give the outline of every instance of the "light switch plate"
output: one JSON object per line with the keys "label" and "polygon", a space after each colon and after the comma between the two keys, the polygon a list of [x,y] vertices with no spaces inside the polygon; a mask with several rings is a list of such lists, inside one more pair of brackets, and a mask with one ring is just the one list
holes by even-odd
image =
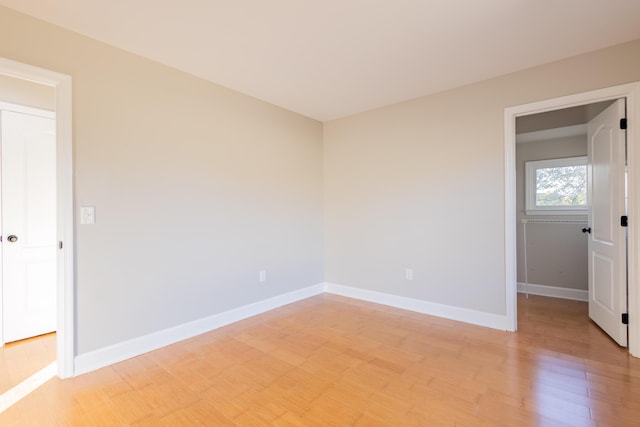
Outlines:
{"label": "light switch plate", "polygon": [[82,206],[80,210],[80,223],[83,224],[95,224],[95,207],[91,206]]}

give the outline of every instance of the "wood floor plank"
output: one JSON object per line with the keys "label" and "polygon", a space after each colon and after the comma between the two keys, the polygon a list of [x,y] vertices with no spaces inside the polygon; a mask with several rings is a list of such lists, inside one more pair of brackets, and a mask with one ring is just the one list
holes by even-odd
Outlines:
{"label": "wood floor plank", "polygon": [[[62,381],[56,377],[0,415],[1,426],[183,426],[197,425],[244,426],[492,426],[628,426],[640,424],[640,360],[631,357],[588,319],[586,303],[533,296],[518,299],[519,332],[503,332],[332,295],[324,295],[310,298],[85,375]],[[31,370],[25,367],[9,372],[22,348],[0,354],[0,380]],[[31,353],[26,364],[45,358]],[[43,353],[50,352],[51,339],[45,342]],[[37,347],[30,341],[29,352],[37,352]]]}

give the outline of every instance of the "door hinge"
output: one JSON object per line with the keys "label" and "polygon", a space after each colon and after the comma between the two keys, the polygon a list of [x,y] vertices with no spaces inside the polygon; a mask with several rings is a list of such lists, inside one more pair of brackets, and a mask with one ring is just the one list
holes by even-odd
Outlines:
{"label": "door hinge", "polygon": [[620,221],[620,225],[623,227],[627,227],[628,225],[628,218],[625,214],[625,216],[621,216]]}
{"label": "door hinge", "polygon": [[60,250],[63,249],[63,242],[61,241],[60,240],[58,245]]}
{"label": "door hinge", "polygon": [[628,313],[622,313],[621,319],[623,324],[628,325],[629,322],[628,317]]}
{"label": "door hinge", "polygon": [[627,128],[627,118],[621,118],[620,121],[620,129],[622,130],[626,130]]}

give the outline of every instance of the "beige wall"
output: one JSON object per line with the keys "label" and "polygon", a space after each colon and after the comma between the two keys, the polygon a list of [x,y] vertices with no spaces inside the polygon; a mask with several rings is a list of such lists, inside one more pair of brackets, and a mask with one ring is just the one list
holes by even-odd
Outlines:
{"label": "beige wall", "polygon": [[[96,206],[96,225],[77,225],[77,350],[79,354],[323,282],[322,227],[322,124],[34,19],[0,7],[0,56],[73,76],[73,136],[76,214],[80,205]],[[258,270],[267,270],[267,282],[258,284]]]}
{"label": "beige wall", "polygon": [[55,89],[52,87],[6,76],[0,74],[0,101],[6,102],[52,111],[55,109]]}
{"label": "beige wall", "polygon": [[[581,231],[582,226],[573,224],[527,224],[527,249],[528,283],[574,289],[588,290],[588,271],[587,238]],[[528,216],[524,214],[525,200],[525,161],[583,156],[587,156],[587,136],[578,136],[518,144],[516,148],[516,186],[517,196],[516,200],[518,233],[517,237],[518,259],[518,282],[525,282],[524,267],[523,225],[521,219],[557,219],[559,217],[538,216]],[[586,219],[586,215],[581,216],[563,216],[559,219]]]}
{"label": "beige wall", "polygon": [[[505,314],[504,169],[504,108],[590,90],[640,80],[640,40],[561,61],[327,123],[324,127],[325,183],[325,279],[330,282],[496,314]],[[414,281],[404,281],[404,270],[407,266],[414,269]]]}

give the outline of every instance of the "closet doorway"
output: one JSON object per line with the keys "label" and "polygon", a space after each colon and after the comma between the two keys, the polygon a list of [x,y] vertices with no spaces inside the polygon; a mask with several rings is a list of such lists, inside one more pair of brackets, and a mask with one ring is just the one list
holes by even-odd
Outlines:
{"label": "closet doorway", "polygon": [[[522,244],[524,226],[517,207],[516,152],[516,124],[521,128],[517,132],[523,135],[526,118],[533,120],[534,115],[556,112],[576,107],[597,109],[599,102],[607,109],[588,125],[587,162],[587,222],[579,231],[584,228],[587,244],[589,317],[622,346],[628,346],[631,354],[640,358],[640,324],[633,314],[640,312],[638,277],[639,248],[638,225],[640,221],[640,200],[637,183],[640,176],[640,153],[639,149],[640,130],[632,126],[627,129],[627,122],[636,123],[640,113],[640,83],[633,83],[512,107],[505,109],[505,245],[507,260],[505,267],[508,330],[517,330],[517,279],[523,280],[523,259],[518,259],[524,250],[517,251],[518,243]],[[565,227],[582,224],[579,209],[569,213],[548,218],[549,222],[539,220],[537,224],[526,222],[527,226]],[[549,190],[542,186],[534,190],[534,199],[538,193]],[[525,204],[524,214],[530,214],[531,206]],[[572,126],[566,125],[547,126],[555,129]],[[606,116],[609,123],[605,124],[600,116]],[[578,224],[569,224],[569,219],[575,219]],[[531,274],[526,281],[532,284]],[[546,213],[535,216],[541,219]],[[535,215],[527,215],[526,220]],[[560,222],[563,217],[568,222]]]}
{"label": "closet doorway", "polygon": [[[589,302],[589,316],[599,325],[621,346],[627,346],[626,328],[619,317],[627,312],[626,271],[626,227],[611,227],[612,217],[626,215],[625,186],[625,130],[617,129],[620,119],[625,117],[625,100],[611,100],[525,116],[516,119],[516,214],[518,225],[517,251],[518,255],[518,292],[527,295],[531,294]],[[609,137],[620,135],[613,143],[595,135],[604,119],[612,123],[604,125]],[[599,191],[594,196],[593,187]],[[598,221],[598,227],[591,226]]]}

